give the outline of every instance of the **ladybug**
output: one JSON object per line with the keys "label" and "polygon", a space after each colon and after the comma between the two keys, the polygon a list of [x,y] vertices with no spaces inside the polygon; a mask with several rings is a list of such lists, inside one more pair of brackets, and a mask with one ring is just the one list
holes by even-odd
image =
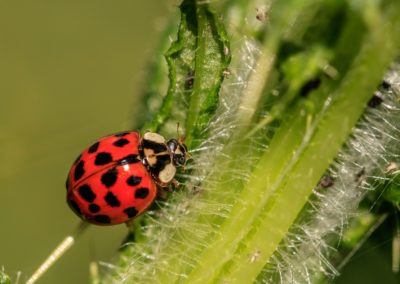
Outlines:
{"label": "ladybug", "polygon": [[70,207],[79,217],[88,222],[99,225],[111,225],[126,222],[142,213],[150,206],[157,196],[158,187],[165,187],[175,181],[176,168],[185,166],[188,156],[187,147],[183,142],[183,138],[166,140],[163,136],[152,132],[146,132],[142,138],[138,132],[122,132],[104,137],[85,149],[78,157],[71,168],[66,182],[67,192],[67,202]]}

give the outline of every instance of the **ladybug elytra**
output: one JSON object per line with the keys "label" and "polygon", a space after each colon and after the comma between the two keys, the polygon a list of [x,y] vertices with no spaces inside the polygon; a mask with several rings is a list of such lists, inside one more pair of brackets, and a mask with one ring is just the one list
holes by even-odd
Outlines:
{"label": "ladybug elytra", "polygon": [[67,201],[72,210],[81,218],[87,222],[99,225],[110,225],[126,222],[144,212],[156,198],[158,186],[164,187],[173,182],[177,167],[185,166],[188,157],[187,148],[182,139],[173,139],[166,141],[164,137],[156,133],[147,132],[141,138],[139,132],[122,132],[104,137],[85,149],[72,166],[67,179]]}

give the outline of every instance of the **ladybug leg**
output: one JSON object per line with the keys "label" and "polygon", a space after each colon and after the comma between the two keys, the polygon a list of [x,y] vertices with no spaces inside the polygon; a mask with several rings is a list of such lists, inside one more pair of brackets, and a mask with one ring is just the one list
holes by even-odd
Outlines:
{"label": "ladybug leg", "polygon": [[181,183],[177,180],[174,177],[170,182],[170,183],[164,183],[156,182],[160,191],[166,191],[171,192],[173,191],[170,187],[169,185],[172,184],[173,188],[175,189],[181,187]]}
{"label": "ladybug leg", "polygon": [[123,252],[131,243],[135,242],[135,234],[132,227],[129,227],[131,226],[127,224],[127,225],[129,228],[128,234],[125,237],[121,243],[119,249],[118,247],[118,251]]}
{"label": "ladybug leg", "polygon": [[158,194],[160,198],[165,199],[167,198],[169,194],[173,192],[173,190],[181,186],[181,182],[180,184],[176,179],[173,179],[171,182],[171,183],[173,187],[172,189],[169,185],[170,184],[164,184],[162,185],[158,184]]}
{"label": "ladybug leg", "polygon": [[182,171],[185,172],[186,170],[187,161],[191,159],[192,159],[192,155],[191,154],[187,152],[185,155],[186,155],[186,159],[184,165],[182,167]]}
{"label": "ladybug leg", "polygon": [[158,195],[161,199],[165,199],[164,200],[168,198],[169,193],[173,192],[168,188],[170,187],[159,187],[158,190]]}
{"label": "ladybug leg", "polygon": [[131,219],[126,222],[125,223],[127,227],[129,232],[132,233],[134,232],[136,225],[135,226],[135,221],[132,219]]}
{"label": "ladybug leg", "polygon": [[174,179],[173,178],[171,182],[174,187],[174,188],[178,188],[182,185],[181,184],[178,180]]}
{"label": "ladybug leg", "polygon": [[121,243],[119,249],[118,247],[118,251],[123,252],[131,243],[135,242],[136,238],[135,231],[136,226],[134,218],[126,222],[125,223],[128,229],[128,233],[125,237]]}

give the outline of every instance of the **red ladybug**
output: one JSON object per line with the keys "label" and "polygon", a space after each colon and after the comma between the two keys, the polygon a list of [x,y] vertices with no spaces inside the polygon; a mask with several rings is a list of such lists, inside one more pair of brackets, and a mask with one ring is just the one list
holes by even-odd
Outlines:
{"label": "red ladybug", "polygon": [[176,168],[185,165],[188,157],[187,148],[181,139],[173,139],[166,141],[164,137],[156,133],[146,132],[142,138],[138,132],[122,132],[102,138],[83,151],[71,168],[66,182],[67,192],[67,201],[72,210],[81,218],[87,222],[99,225],[110,225],[126,222],[142,213],[150,206],[157,196],[157,185],[163,187],[168,186],[174,179]]}

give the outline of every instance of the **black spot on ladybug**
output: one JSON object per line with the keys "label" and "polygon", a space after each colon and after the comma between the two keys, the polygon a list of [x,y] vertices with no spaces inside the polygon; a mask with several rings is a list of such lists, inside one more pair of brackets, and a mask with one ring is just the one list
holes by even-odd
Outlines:
{"label": "black spot on ladybug", "polygon": [[142,179],[141,177],[132,175],[132,176],[129,177],[126,181],[128,185],[132,186],[136,186],[140,184]]}
{"label": "black spot on ladybug", "polygon": [[88,202],[93,202],[96,197],[96,196],[89,185],[85,184],[78,188],[78,192],[81,197]]}
{"label": "black spot on ladybug", "polygon": [[120,206],[120,202],[117,198],[112,192],[108,192],[105,197],[106,198],[104,198],[108,205],[112,207],[118,207]]}
{"label": "black spot on ladybug", "polygon": [[93,217],[93,220],[98,223],[108,224],[111,223],[111,220],[109,216],[105,215],[97,215]]}
{"label": "black spot on ladybug", "polygon": [[82,154],[80,154],[75,160],[73,164],[74,164],[74,165],[78,163],[81,158]]}
{"label": "black spot on ladybug", "polygon": [[113,143],[114,146],[118,147],[122,147],[126,145],[127,144],[129,144],[129,140],[125,139],[126,138],[122,138],[118,140]]}
{"label": "black spot on ladybug", "polygon": [[76,166],[75,169],[74,176],[74,180],[76,181],[80,179],[84,174],[85,172],[84,167],[84,163],[81,159]]}
{"label": "black spot on ladybug", "polygon": [[140,162],[140,160],[139,160],[137,155],[131,154],[123,158],[118,161],[118,164],[122,165],[127,164],[132,164]]}
{"label": "black spot on ladybug", "polygon": [[151,140],[144,139],[143,138],[142,143],[143,148],[151,149],[155,152],[153,153],[158,153],[167,151],[167,147],[166,144],[160,143],[155,142]]}
{"label": "black spot on ladybug", "polygon": [[121,137],[125,136],[129,134],[129,132],[120,132],[122,133],[118,133],[113,136],[117,137]]}
{"label": "black spot on ladybug", "polygon": [[110,163],[112,161],[112,157],[110,153],[106,152],[101,152],[97,154],[95,160],[95,165],[104,165]]}
{"label": "black spot on ladybug", "polygon": [[70,206],[77,215],[82,215],[82,213],[78,205],[75,201],[71,199],[72,200],[68,200],[68,202]]}
{"label": "black spot on ladybug", "polygon": [[149,193],[149,189],[144,187],[142,187],[138,188],[135,192],[135,198],[141,199],[145,199],[148,195]]}
{"label": "black spot on ladybug", "polygon": [[95,153],[98,149],[100,143],[98,142],[95,143],[88,148],[88,153]]}
{"label": "black spot on ladybug", "polygon": [[138,213],[137,209],[134,207],[129,207],[123,210],[123,212],[130,218],[131,218],[135,217]]}
{"label": "black spot on ladybug", "polygon": [[115,168],[113,168],[109,170],[101,176],[101,180],[102,184],[106,186],[106,187],[110,187],[114,185],[117,179],[118,173],[117,169]]}
{"label": "black spot on ladybug", "polygon": [[166,155],[158,155],[157,158],[156,163],[153,165],[151,165],[150,170],[153,174],[153,175],[158,176],[158,175],[167,165],[171,163],[171,156],[168,154],[164,154]]}
{"label": "black spot on ladybug", "polygon": [[90,204],[89,207],[89,211],[92,213],[96,213],[100,211],[100,207],[96,204],[92,203],[94,204]]}

